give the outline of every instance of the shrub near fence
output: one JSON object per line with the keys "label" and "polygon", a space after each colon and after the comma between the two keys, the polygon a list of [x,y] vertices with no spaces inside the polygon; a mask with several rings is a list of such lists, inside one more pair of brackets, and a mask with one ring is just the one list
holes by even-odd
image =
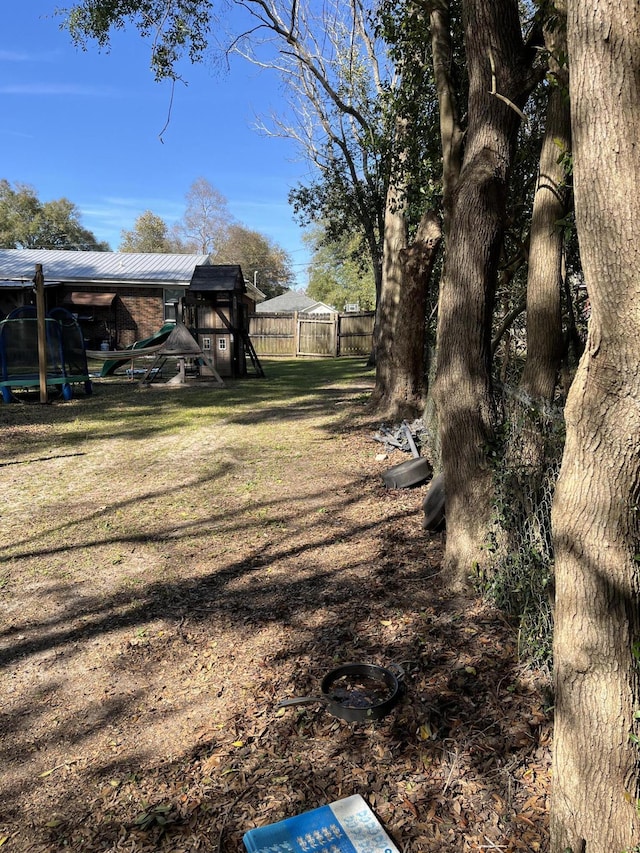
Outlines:
{"label": "shrub near fence", "polygon": [[342,313],[317,315],[296,313],[265,313],[250,314],[249,321],[249,336],[258,355],[291,357],[312,356],[368,356],[371,352],[375,312]]}

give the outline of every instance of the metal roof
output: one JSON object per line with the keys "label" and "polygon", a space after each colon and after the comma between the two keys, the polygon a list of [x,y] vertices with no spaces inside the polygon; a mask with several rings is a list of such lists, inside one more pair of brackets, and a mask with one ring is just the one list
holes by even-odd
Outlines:
{"label": "metal roof", "polygon": [[147,284],[168,283],[189,285],[195,266],[211,263],[207,254],[122,253],[114,252],[93,252],[54,250],[0,249],[0,279],[15,282],[29,282],[33,280],[36,264],[42,264],[45,283],[50,279],[71,283],[83,282],[90,283],[119,282]]}
{"label": "metal roof", "polygon": [[249,297],[257,303],[264,301],[266,299],[266,295],[258,288],[253,284],[249,280],[245,279],[245,284]]}
{"label": "metal roof", "polygon": [[309,297],[304,293],[296,291],[286,291],[285,293],[267,300],[256,306],[256,313],[265,313],[270,312],[277,313],[308,312],[312,309],[322,312],[331,313],[335,310],[328,305],[317,301]]}

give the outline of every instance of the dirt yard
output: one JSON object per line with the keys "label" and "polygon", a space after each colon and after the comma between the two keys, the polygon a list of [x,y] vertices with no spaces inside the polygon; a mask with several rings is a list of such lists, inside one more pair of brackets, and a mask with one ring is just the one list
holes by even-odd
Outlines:
{"label": "dirt yard", "polygon": [[[357,792],[366,797],[402,852],[547,851],[547,804],[551,723],[546,678],[517,663],[515,632],[500,615],[479,601],[449,599],[440,569],[442,540],[421,530],[421,502],[428,487],[388,491],[380,478],[387,467],[408,458],[397,451],[384,460],[364,405],[374,377],[360,363],[265,364],[267,376],[222,389],[142,390],[123,380],[97,382],[93,396],[45,406],[33,402],[2,406],[0,621],[0,847],[3,852],[96,851],[241,851],[243,832]],[[318,694],[323,674],[349,660],[402,666],[406,693],[389,715],[377,722],[349,723],[332,716],[321,703],[277,709],[283,698]]]}

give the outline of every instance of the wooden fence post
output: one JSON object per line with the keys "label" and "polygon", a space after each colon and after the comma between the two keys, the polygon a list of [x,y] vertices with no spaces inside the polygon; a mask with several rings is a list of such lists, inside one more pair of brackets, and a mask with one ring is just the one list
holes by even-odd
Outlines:
{"label": "wooden fence post", "polygon": [[294,331],[294,350],[293,354],[296,359],[299,355],[300,345],[300,328],[298,311],[295,311],[293,315]]}

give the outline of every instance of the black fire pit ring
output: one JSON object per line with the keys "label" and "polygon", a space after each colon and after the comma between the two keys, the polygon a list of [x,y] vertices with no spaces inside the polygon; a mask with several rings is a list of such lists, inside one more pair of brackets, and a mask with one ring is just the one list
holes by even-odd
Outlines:
{"label": "black fire pit ring", "polygon": [[332,670],[325,675],[321,683],[321,695],[298,697],[283,700],[278,704],[279,708],[302,704],[323,703],[330,714],[349,722],[366,722],[381,719],[391,712],[402,696],[404,689],[402,669],[396,665],[385,667],[373,664],[355,663],[347,663]]}

